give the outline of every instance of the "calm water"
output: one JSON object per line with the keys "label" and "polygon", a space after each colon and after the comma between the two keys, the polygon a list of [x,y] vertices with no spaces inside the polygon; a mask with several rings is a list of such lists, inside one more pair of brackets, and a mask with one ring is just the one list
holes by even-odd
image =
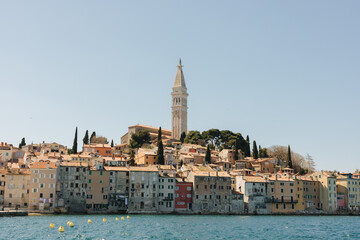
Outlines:
{"label": "calm water", "polygon": [[[57,216],[36,216],[22,217],[0,218],[0,239],[349,239],[360,238],[360,217],[333,217],[323,216],[319,217],[307,216],[186,216],[172,216],[132,215],[129,219],[121,220],[121,214],[119,221],[115,221],[115,215],[87,215]],[[58,229],[61,224],[65,227],[65,232],[59,234]],[[71,228],[66,225],[68,220],[74,222],[75,227]],[[50,222],[54,222],[56,229],[49,229]],[[103,217],[107,217],[107,223],[102,222]],[[87,223],[89,217],[92,221],[91,225]]]}

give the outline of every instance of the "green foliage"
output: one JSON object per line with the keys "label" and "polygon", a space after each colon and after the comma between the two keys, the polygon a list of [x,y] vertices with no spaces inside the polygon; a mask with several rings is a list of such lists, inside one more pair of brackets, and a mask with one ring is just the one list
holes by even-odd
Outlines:
{"label": "green foliage", "polygon": [[130,157],[128,163],[130,166],[136,166],[135,159],[135,153],[133,149],[130,149]]}
{"label": "green foliage", "polygon": [[114,143],[112,138],[111,145],[111,147],[114,147]]}
{"label": "green foliage", "polygon": [[182,132],[180,138],[181,143],[184,143],[184,141],[186,137],[186,133],[184,132]]}
{"label": "green foliage", "polygon": [[161,126],[158,131],[158,135],[157,144],[158,148],[157,153],[157,162],[159,165],[163,165],[165,164],[164,153],[162,138],[162,135]]}
{"label": "green foliage", "polygon": [[234,151],[234,160],[238,160],[239,159],[238,154],[238,148],[239,142],[238,144],[239,140],[237,138],[236,141]]}
{"label": "green foliage", "polygon": [[91,135],[90,139],[90,143],[93,143],[93,139],[97,138],[96,137],[96,133],[94,130],[93,133]]}
{"label": "green foliage", "polygon": [[245,149],[244,154],[245,152],[245,157],[250,157],[251,153],[250,144],[250,140],[248,134],[246,140],[244,144],[245,144]]}
{"label": "green foliage", "polygon": [[77,152],[77,143],[78,145],[77,141],[78,133],[78,128],[76,127],[75,135],[72,149],[72,151],[75,155]]}
{"label": "green foliage", "polygon": [[22,138],[21,143],[19,145],[20,150],[21,149],[23,145],[24,147],[26,145],[25,138]]}
{"label": "green foliage", "polygon": [[258,159],[258,151],[255,139],[253,142],[253,157],[254,159]]}
{"label": "green foliage", "polygon": [[200,142],[198,141],[202,139],[202,137],[199,131],[189,131],[184,140],[184,143],[197,144]]}
{"label": "green foliage", "polygon": [[288,152],[287,161],[287,165],[289,168],[293,168],[293,166],[291,156],[291,152],[290,145],[288,145]]}
{"label": "green foliage", "polygon": [[259,157],[262,158],[268,158],[269,156],[267,152],[267,148],[261,148],[260,144],[259,147]]}
{"label": "green foliage", "polygon": [[180,167],[183,166],[183,160],[180,160],[179,165]]}
{"label": "green foliage", "polygon": [[87,129],[85,135],[83,139],[83,144],[89,144],[89,136],[88,131]]}
{"label": "green foliage", "polygon": [[137,133],[135,133],[131,135],[131,137],[129,147],[132,148],[140,148],[143,144],[151,142],[150,141],[150,135],[148,131],[144,130],[141,130]]}
{"label": "green foliage", "polygon": [[205,158],[205,162],[207,163],[211,163],[211,152],[209,144],[207,147]]}
{"label": "green foliage", "polygon": [[100,136],[96,136],[92,138],[91,143],[104,144],[108,144],[108,141],[106,137]]}
{"label": "green foliage", "polygon": [[202,135],[202,139],[204,139],[205,140],[207,144],[211,144],[216,147],[220,147],[220,142],[221,134],[219,129],[210,129],[206,131],[203,131],[201,135]]}

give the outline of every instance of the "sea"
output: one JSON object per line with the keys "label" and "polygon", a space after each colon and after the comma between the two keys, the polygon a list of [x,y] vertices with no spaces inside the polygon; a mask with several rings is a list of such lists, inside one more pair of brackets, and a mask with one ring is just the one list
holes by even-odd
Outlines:
{"label": "sea", "polygon": [[[121,239],[360,239],[360,217],[352,216],[232,216],[204,215],[136,215],[116,215],[45,215],[41,216],[9,217],[0,217],[0,238],[9,240],[18,239]],[[58,232],[60,225],[64,226],[64,232]],[[72,221],[75,227],[69,227],[67,222]],[[49,228],[50,223],[54,223],[55,228]],[[107,222],[102,222],[105,217]],[[89,218],[92,223],[87,223]]]}

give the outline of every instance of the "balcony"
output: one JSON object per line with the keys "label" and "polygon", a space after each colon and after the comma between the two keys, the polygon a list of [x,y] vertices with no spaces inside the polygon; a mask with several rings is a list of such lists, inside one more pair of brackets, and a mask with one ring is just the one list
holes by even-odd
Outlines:
{"label": "balcony", "polygon": [[164,196],[163,201],[172,201],[175,200],[171,197],[165,197]]}
{"label": "balcony", "polygon": [[270,198],[265,198],[265,202],[268,203],[298,203],[298,200],[294,199],[286,199]]}

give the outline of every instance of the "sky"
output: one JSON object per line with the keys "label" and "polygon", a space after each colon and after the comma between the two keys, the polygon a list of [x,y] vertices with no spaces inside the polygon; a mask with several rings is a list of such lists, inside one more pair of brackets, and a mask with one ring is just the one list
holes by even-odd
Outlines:
{"label": "sky", "polygon": [[73,141],[75,128],[79,127],[79,143],[88,129],[120,144],[120,137],[127,132],[127,127],[139,123],[171,130],[171,92],[180,56],[189,94],[188,129],[203,131],[211,128],[226,129],[246,135],[263,147],[275,145],[290,145],[292,150],[303,155],[310,154],[314,159],[317,169],[352,171],[360,167],[360,107],[360,69],[359,65],[360,47],[360,1],[341,1],[208,1],[78,1],[0,1],[0,141],[11,143],[17,146],[24,136],[27,143],[54,142],[71,146]]}

